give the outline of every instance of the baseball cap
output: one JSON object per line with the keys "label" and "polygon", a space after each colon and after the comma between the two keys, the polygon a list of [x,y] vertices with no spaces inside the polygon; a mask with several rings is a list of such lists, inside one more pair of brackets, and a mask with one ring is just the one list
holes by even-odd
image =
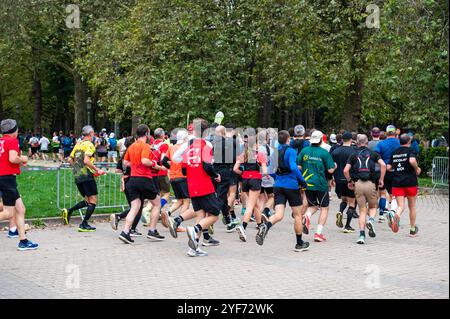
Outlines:
{"label": "baseball cap", "polygon": [[320,144],[322,141],[323,135],[324,134],[320,131],[317,130],[313,132],[311,136],[310,141],[313,144]]}
{"label": "baseball cap", "polygon": [[109,138],[114,138],[115,136],[115,134],[114,133],[110,133]]}
{"label": "baseball cap", "polygon": [[334,133],[330,135],[330,142],[335,143],[337,143],[337,139],[336,134],[335,135]]}
{"label": "baseball cap", "polygon": [[301,136],[305,135],[305,129],[303,125],[298,125],[294,127],[294,135],[297,136]]}
{"label": "baseball cap", "polygon": [[16,132],[18,128],[17,126],[17,122],[15,120],[11,119],[4,119],[6,120],[2,120],[0,125],[1,129],[1,132],[4,134],[10,134]]}
{"label": "baseball cap", "polygon": [[353,134],[350,132],[349,131],[345,131],[342,136],[343,140],[346,141],[352,140]]}
{"label": "baseball cap", "polygon": [[372,137],[379,137],[381,134],[381,132],[379,128],[378,127],[374,127],[371,132]]}
{"label": "baseball cap", "polygon": [[386,133],[395,133],[396,131],[396,127],[393,125],[388,125],[386,129]]}
{"label": "baseball cap", "polygon": [[185,141],[184,140],[188,135],[186,131],[184,130],[179,130],[176,135],[177,143],[175,144],[181,144]]}

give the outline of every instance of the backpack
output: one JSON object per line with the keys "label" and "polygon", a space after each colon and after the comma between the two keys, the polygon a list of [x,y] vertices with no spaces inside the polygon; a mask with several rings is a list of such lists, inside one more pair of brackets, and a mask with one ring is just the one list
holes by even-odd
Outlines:
{"label": "backpack", "polygon": [[364,181],[368,181],[373,179],[371,165],[370,161],[371,159],[371,152],[369,149],[365,148],[365,149],[360,150],[355,154],[355,158],[356,160],[353,169],[357,179]]}
{"label": "backpack", "polygon": [[117,149],[117,140],[114,138],[110,138],[109,141],[110,146],[110,150],[113,151]]}
{"label": "backpack", "polygon": [[285,154],[288,148],[291,148],[288,146],[284,147],[283,146],[281,150],[278,154],[278,167],[276,173],[276,174],[281,176],[283,175],[287,175],[291,173],[291,169],[289,167],[285,166],[284,160],[285,158]]}

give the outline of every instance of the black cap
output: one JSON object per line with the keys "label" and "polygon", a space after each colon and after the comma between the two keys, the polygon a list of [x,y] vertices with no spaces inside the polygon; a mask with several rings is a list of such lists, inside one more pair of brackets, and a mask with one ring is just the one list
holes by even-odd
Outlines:
{"label": "black cap", "polygon": [[346,141],[352,140],[352,133],[348,131],[345,131],[342,136],[343,140]]}

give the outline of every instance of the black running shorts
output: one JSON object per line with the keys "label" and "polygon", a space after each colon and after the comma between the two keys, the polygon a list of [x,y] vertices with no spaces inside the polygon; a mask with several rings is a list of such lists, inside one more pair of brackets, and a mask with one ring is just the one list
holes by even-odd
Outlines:
{"label": "black running shorts", "polygon": [[207,213],[209,213],[215,216],[217,216],[221,213],[220,202],[215,193],[213,193],[208,195],[197,197],[192,197],[191,200],[194,211],[198,211],[202,210]]}
{"label": "black running shorts", "polygon": [[391,194],[392,194],[392,190],[393,174],[392,172],[386,171],[386,173],[384,179],[384,186],[388,193]]}
{"label": "black running shorts", "polygon": [[80,193],[83,197],[88,196],[86,197],[94,196],[98,194],[97,185],[95,181],[96,180],[87,180],[87,181],[76,183],[76,185]]}
{"label": "black running shorts", "polygon": [[188,188],[187,179],[185,178],[177,178],[170,181],[174,194],[175,198],[178,199],[185,199],[189,198]]}
{"label": "black running shorts", "polygon": [[130,179],[126,186],[130,201],[133,201],[139,199],[142,201],[147,199],[152,200],[156,198],[159,192],[155,188],[155,184],[153,178],[143,177],[130,177]]}
{"label": "black running shorts", "polygon": [[267,193],[265,194],[269,195],[274,193],[274,187],[261,187],[261,194],[263,193]]}
{"label": "black running shorts", "polygon": [[20,195],[17,189],[16,175],[7,175],[5,176],[0,176],[0,192],[4,206],[11,206],[11,207],[16,205],[16,201],[20,198]]}
{"label": "black running shorts", "polygon": [[296,189],[289,189],[277,187],[275,187],[274,190],[274,194],[275,206],[280,205],[284,205],[285,207],[287,202],[288,202],[290,207],[297,207],[302,205],[302,199],[301,194],[299,189],[295,190]]}
{"label": "black running shorts", "polygon": [[255,191],[260,191],[261,189],[262,180],[260,179],[255,179],[251,178],[253,179],[243,179],[242,182],[242,192],[249,192],[250,190]]}
{"label": "black running shorts", "polygon": [[329,206],[329,193],[326,191],[306,190],[306,197],[308,201],[308,206],[311,207],[317,206],[320,207],[324,207],[324,208]]}
{"label": "black running shorts", "polygon": [[347,181],[336,181],[336,185],[335,190],[336,194],[340,200],[341,197],[344,197],[355,198],[355,194],[354,190],[350,190],[348,187],[348,185]]}

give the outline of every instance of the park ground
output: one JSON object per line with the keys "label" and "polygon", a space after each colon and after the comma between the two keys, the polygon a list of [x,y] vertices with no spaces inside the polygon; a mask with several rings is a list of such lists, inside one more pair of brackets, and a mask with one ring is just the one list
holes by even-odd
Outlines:
{"label": "park ground", "polygon": [[[98,232],[89,234],[77,233],[76,225],[48,227],[44,229],[33,229],[28,236],[41,245],[38,251],[20,252],[16,251],[17,240],[8,239],[5,232],[0,232],[0,249],[2,261],[0,265],[0,298],[184,298],[254,298],[258,299],[291,298],[449,298],[449,196],[426,195],[418,199],[418,212],[419,236],[413,239],[408,236],[408,217],[404,215],[399,233],[395,234],[384,224],[377,224],[377,238],[367,238],[367,245],[361,246],[356,244],[357,234],[343,234],[334,224],[334,217],[338,202],[334,196],[325,233],[328,243],[311,243],[311,250],[303,253],[294,253],[293,221],[288,211],[284,220],[270,231],[263,246],[258,246],[254,239],[256,232],[255,225],[250,223],[248,232],[249,242],[241,243],[236,233],[227,234],[221,222],[217,223],[214,237],[221,241],[220,247],[207,247],[208,257],[193,258],[186,256],[187,238],[183,232],[178,239],[173,239],[165,228],[158,226],[160,231],[167,239],[163,242],[152,242],[145,238],[138,238],[133,246],[123,244],[108,223],[95,222]],[[312,229],[317,225],[317,216],[313,216]],[[309,234],[305,239],[311,241]],[[141,231],[147,230],[141,226]]]}

